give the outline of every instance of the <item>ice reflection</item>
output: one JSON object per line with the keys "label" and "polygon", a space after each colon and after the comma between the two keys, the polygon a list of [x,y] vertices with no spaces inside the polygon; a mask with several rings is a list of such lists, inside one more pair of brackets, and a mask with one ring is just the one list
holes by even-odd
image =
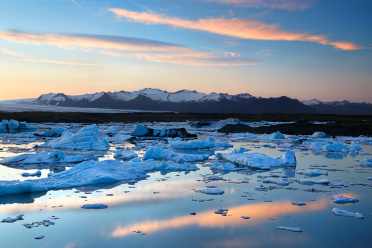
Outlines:
{"label": "ice reflection", "polygon": [[[253,223],[265,221],[269,218],[276,218],[291,213],[296,213],[314,211],[318,211],[326,208],[330,200],[323,198],[312,204],[308,204],[306,208],[304,208],[293,205],[291,201],[285,201],[269,203],[265,203],[247,204],[230,208],[228,212],[229,217],[223,217],[214,213],[215,209],[199,213],[195,216],[190,215],[186,215],[165,220],[152,220],[131,224],[123,227],[119,225],[110,235],[112,237],[123,237],[131,234],[133,230],[140,230],[146,233],[152,233],[169,229],[181,228],[182,227],[194,225],[205,228],[214,228],[235,227],[248,225]],[[248,221],[241,218],[244,214],[252,217],[249,221]]]}

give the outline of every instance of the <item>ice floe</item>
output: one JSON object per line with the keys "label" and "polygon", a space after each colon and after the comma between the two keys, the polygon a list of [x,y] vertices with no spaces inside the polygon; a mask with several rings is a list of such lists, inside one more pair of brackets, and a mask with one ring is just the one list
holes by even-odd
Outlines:
{"label": "ice floe", "polygon": [[119,158],[123,159],[128,160],[135,158],[139,157],[138,156],[138,154],[132,151],[115,151],[114,158]]}
{"label": "ice floe", "polygon": [[330,138],[332,137],[328,135],[323,132],[315,132],[310,136],[313,138]]}
{"label": "ice floe", "polygon": [[298,182],[302,184],[328,184],[331,182],[327,179],[314,180],[308,179],[299,179]]}
{"label": "ice floe", "polygon": [[286,231],[297,232],[301,232],[303,231],[299,228],[295,227],[293,227],[277,226],[276,229],[284,230]]}
{"label": "ice floe", "polygon": [[204,189],[199,192],[210,195],[219,195],[224,194],[224,191],[221,190],[216,188],[206,188],[208,189]]}
{"label": "ice floe", "polygon": [[132,136],[143,137],[179,137],[184,138],[197,137],[195,136],[197,135],[188,133],[185,128],[169,128],[165,127],[160,130],[161,129],[154,129],[146,127],[142,125],[137,125],[135,129],[131,134]]}
{"label": "ice floe", "polygon": [[64,132],[60,138],[56,138],[39,146],[42,147],[58,149],[81,150],[106,150],[109,148],[109,144],[107,140],[103,138],[99,137],[98,129],[97,125],[91,125],[81,129],[76,133],[68,132]]}
{"label": "ice floe", "polygon": [[99,204],[95,203],[97,204],[85,204],[80,208],[87,209],[104,209],[108,207],[108,205],[103,204]]}
{"label": "ice floe", "polygon": [[358,199],[354,198],[350,198],[340,195],[333,195],[332,198],[333,202],[336,203],[342,204],[349,203],[354,203],[359,201]]}
{"label": "ice floe", "polygon": [[19,215],[15,217],[8,217],[4,219],[2,219],[2,222],[11,223],[12,223],[18,220],[22,220],[24,215],[22,214]]}
{"label": "ice floe", "polygon": [[361,219],[364,219],[364,216],[360,213],[356,212],[358,213],[353,213],[348,211],[339,209],[337,208],[333,208],[332,211],[334,215],[339,216],[349,217],[353,217]]}
{"label": "ice floe", "polygon": [[59,150],[56,150],[50,153],[42,152],[44,153],[28,154],[23,154],[16,156],[10,157],[0,160],[0,164],[4,164],[8,165],[15,164],[34,164],[55,163],[76,163],[84,161],[84,157],[80,155],[72,156],[65,155],[65,153]]}
{"label": "ice floe", "polygon": [[258,169],[271,169],[275,167],[286,166],[296,166],[296,159],[294,151],[288,151],[282,156],[277,158],[273,158],[265,154],[261,153],[217,153],[217,157],[238,165],[250,167]]}
{"label": "ice floe", "polygon": [[207,155],[190,154],[182,153],[178,153],[168,149],[166,149],[159,147],[151,146],[146,152],[143,157],[143,159],[148,160],[146,159],[165,160],[170,160],[175,161],[181,163],[185,162],[189,162],[200,161],[208,159],[210,157]]}
{"label": "ice floe", "polygon": [[211,165],[211,169],[225,171],[235,171],[240,169],[238,168],[233,164],[228,162],[229,163],[224,163],[214,162],[212,166]]}
{"label": "ice floe", "polygon": [[41,176],[41,174],[42,174],[40,170],[37,171],[33,173],[31,173],[25,172],[21,174],[23,177],[37,176]]}
{"label": "ice floe", "polygon": [[311,170],[313,169],[308,169],[308,170],[297,172],[298,174],[302,174],[308,176],[313,176],[328,175],[328,172],[322,172],[321,170],[317,169]]}

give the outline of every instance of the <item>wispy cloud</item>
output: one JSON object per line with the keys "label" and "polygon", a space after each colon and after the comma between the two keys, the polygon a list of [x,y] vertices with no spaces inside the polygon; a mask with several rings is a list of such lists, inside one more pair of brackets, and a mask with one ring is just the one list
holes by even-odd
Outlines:
{"label": "wispy cloud", "polygon": [[234,18],[230,19],[218,18],[200,19],[196,21],[180,19],[176,17],[170,17],[154,13],[129,11],[125,9],[119,9],[111,8],[110,11],[117,15],[118,18],[122,17],[132,21],[155,25],[157,24],[170,25],[179,28],[190,29],[203,31],[245,39],[264,40],[274,40],[297,41],[305,41],[319,43],[325,45],[330,45],[342,50],[357,50],[362,48],[353,43],[344,41],[330,41],[325,35],[312,35],[308,33],[293,32],[282,30],[279,25],[273,24],[267,24],[263,22],[254,20]]}
{"label": "wispy cloud", "polygon": [[4,54],[6,54],[13,57],[22,57],[25,55],[19,52],[14,51],[3,48],[0,48],[0,51]]}
{"label": "wispy cloud", "polygon": [[241,65],[250,65],[257,64],[259,61],[232,56],[230,53],[222,54],[209,53],[188,48],[184,46],[152,40],[129,37],[98,35],[74,34],[45,34],[29,33],[9,31],[0,32],[0,39],[34,45],[45,45],[54,46],[65,49],[76,49],[88,52],[93,52],[113,56],[123,56],[151,61],[192,65],[214,65],[218,66]]}
{"label": "wispy cloud", "polygon": [[71,2],[78,6],[80,9],[81,7],[82,6],[75,1],[77,0],[71,0]]}
{"label": "wispy cloud", "polygon": [[297,10],[303,10],[312,7],[312,1],[306,0],[205,0],[203,1],[210,2],[214,2],[228,4],[232,4],[245,7],[256,8],[262,8],[279,9],[292,10],[290,11]]}
{"label": "wispy cloud", "polygon": [[67,61],[58,61],[54,60],[38,59],[12,59],[10,60],[21,61],[27,62],[40,63],[58,64],[59,64],[75,66],[100,66],[100,64],[92,63],[79,62]]}

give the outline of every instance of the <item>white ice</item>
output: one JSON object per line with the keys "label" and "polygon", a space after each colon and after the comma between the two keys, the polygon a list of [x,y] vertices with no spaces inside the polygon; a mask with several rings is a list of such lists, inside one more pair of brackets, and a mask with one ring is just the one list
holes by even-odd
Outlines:
{"label": "white ice", "polygon": [[143,157],[143,159],[148,160],[146,159],[165,160],[170,160],[175,161],[179,163],[188,162],[200,161],[208,159],[210,157],[207,155],[190,154],[182,153],[178,153],[171,150],[165,149],[160,147],[156,147],[152,146],[146,152]]}
{"label": "white ice", "polygon": [[131,159],[136,158],[138,157],[137,153],[136,153],[132,151],[115,151],[114,158],[119,158],[128,160]]}
{"label": "white ice", "polygon": [[224,191],[221,190],[216,188],[209,188],[201,190],[201,193],[212,195],[219,195],[224,194]]}
{"label": "white ice", "polygon": [[56,138],[40,146],[40,147],[44,147],[58,149],[82,150],[106,150],[109,148],[109,144],[107,140],[103,138],[99,137],[98,129],[97,125],[91,125],[81,129],[76,133],[67,132],[65,131],[60,138]]}
{"label": "white ice", "polygon": [[306,179],[299,179],[298,182],[304,184],[328,184],[331,182],[327,179],[314,180]]}
{"label": "white ice", "polygon": [[294,151],[288,151],[282,156],[277,158],[273,158],[265,154],[261,153],[218,153],[217,156],[221,159],[223,159],[235,164],[251,167],[258,169],[270,169],[275,167],[286,166],[296,166],[296,159]]}
{"label": "white ice", "polygon": [[34,164],[55,163],[76,163],[84,161],[84,157],[80,155],[72,156],[64,155],[66,154],[59,150],[56,150],[48,154],[47,152],[32,154],[23,154],[16,156],[10,157],[0,160],[0,164]]}
{"label": "white ice", "polygon": [[333,195],[332,198],[333,202],[336,203],[344,204],[347,203],[354,203],[359,201],[359,200],[355,198],[351,198],[345,197],[341,195]]}
{"label": "white ice", "polygon": [[315,176],[324,175],[328,175],[328,172],[322,172],[321,170],[317,169],[311,170],[313,169],[309,169],[301,172],[297,172],[297,174],[302,174],[308,176]]}
{"label": "white ice", "polygon": [[297,232],[301,232],[303,231],[299,228],[292,227],[278,226],[277,226],[276,229],[284,230],[288,231]]}
{"label": "white ice", "polygon": [[80,208],[87,209],[104,209],[108,207],[108,206],[104,204],[100,204],[96,203],[97,204],[85,204]]}
{"label": "white ice", "polygon": [[353,217],[361,219],[364,219],[364,216],[360,213],[356,212],[358,213],[353,213],[348,211],[339,209],[334,207],[332,211],[334,215],[338,216]]}
{"label": "white ice", "polygon": [[219,148],[232,147],[234,146],[226,142],[215,142],[213,138],[212,140],[211,138],[207,141],[174,141],[170,143],[170,148],[175,149],[202,149]]}

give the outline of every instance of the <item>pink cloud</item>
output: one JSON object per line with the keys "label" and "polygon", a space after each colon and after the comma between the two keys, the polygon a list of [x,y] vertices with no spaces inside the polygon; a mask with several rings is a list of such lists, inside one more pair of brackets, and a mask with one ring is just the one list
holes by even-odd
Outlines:
{"label": "pink cloud", "polygon": [[158,24],[169,25],[180,28],[197,30],[244,39],[265,40],[305,41],[314,42],[326,45],[330,45],[342,50],[356,50],[362,48],[353,43],[344,41],[329,41],[324,35],[312,35],[308,33],[293,32],[282,30],[279,25],[266,23],[254,20],[234,18],[230,19],[218,18],[200,19],[196,21],[180,19],[175,17],[170,17],[153,13],[141,12],[136,12],[123,9],[115,9],[113,8],[108,10],[117,15],[118,18],[123,17],[130,21],[141,22],[147,24]]}
{"label": "pink cloud", "polygon": [[203,0],[209,2],[214,2],[226,4],[232,4],[245,7],[258,8],[259,8],[282,9],[294,11],[292,10],[302,10],[310,8],[312,6],[312,2],[308,0]]}
{"label": "pink cloud", "polygon": [[0,51],[4,54],[6,54],[13,57],[23,57],[24,55],[22,53],[10,50],[4,48],[0,48]]}
{"label": "pink cloud", "polygon": [[[227,53],[222,55],[209,53],[188,48],[184,46],[152,40],[128,37],[97,35],[71,34],[44,34],[28,33],[8,31],[0,32],[0,39],[34,45],[46,45],[58,47],[64,49],[76,49],[88,52],[95,52],[101,54],[112,56],[122,56],[150,61],[190,65],[224,66],[245,65],[254,65],[260,61],[241,58],[235,54]],[[29,62],[42,62],[46,63],[46,61],[38,61],[26,60]]]}

